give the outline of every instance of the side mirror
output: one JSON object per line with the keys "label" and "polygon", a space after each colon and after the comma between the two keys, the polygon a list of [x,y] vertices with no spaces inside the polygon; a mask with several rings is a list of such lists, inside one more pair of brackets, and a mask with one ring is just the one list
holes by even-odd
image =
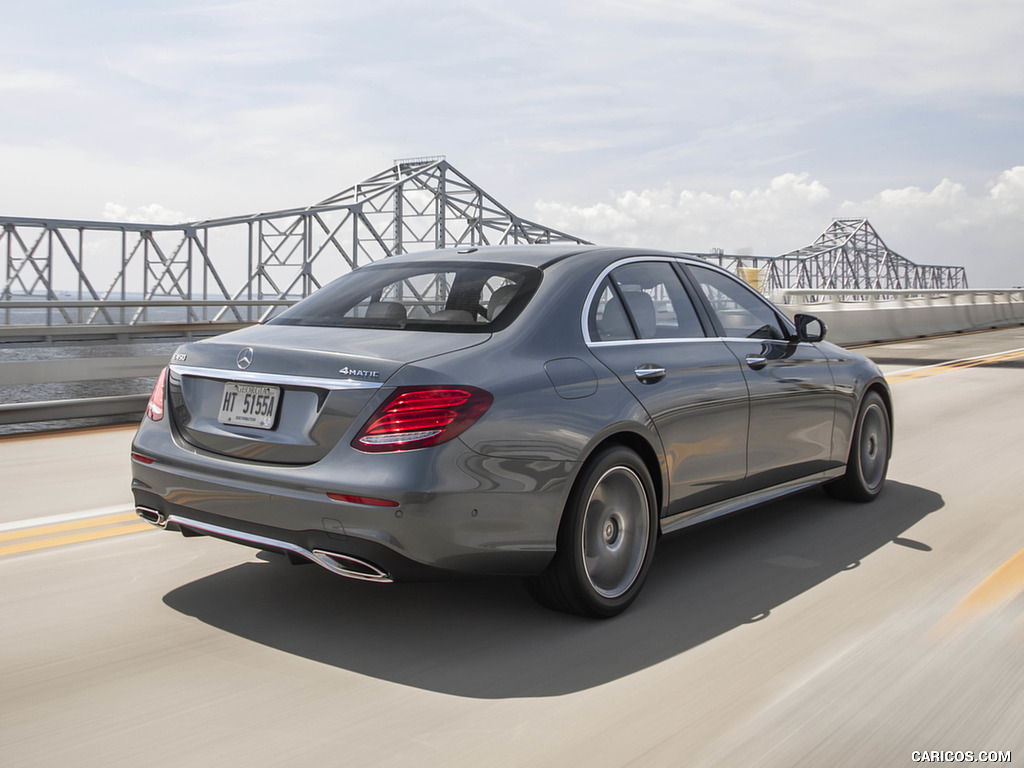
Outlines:
{"label": "side mirror", "polygon": [[793,319],[797,330],[797,340],[801,342],[821,342],[825,337],[827,330],[825,323],[819,318],[815,316],[806,314],[796,314]]}

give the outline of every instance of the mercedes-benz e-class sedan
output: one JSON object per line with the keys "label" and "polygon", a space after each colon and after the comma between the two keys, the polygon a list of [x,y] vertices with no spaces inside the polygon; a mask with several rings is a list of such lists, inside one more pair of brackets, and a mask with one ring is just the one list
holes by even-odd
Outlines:
{"label": "mercedes-benz e-class sedan", "polygon": [[356,269],[266,323],[180,347],[159,379],[132,448],[133,492],[140,517],[186,535],[209,535],[311,561],[339,575],[375,582],[471,575],[521,575],[537,600],[550,607],[593,616],[614,616],[633,602],[648,573],[659,535],[818,484],[840,497],[869,502],[883,488],[892,441],[891,395],[878,367],[860,355],[823,341],[825,326],[813,316],[797,315],[794,323],[743,282],[699,259],[645,250],[560,245],[474,248],[399,256]]}

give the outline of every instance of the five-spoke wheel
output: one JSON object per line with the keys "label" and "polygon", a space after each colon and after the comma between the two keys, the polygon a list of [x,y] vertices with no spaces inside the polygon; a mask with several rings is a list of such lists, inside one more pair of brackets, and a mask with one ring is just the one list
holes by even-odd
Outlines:
{"label": "five-spoke wheel", "polygon": [[588,462],[571,492],[560,527],[556,555],[545,572],[526,581],[532,595],[548,607],[590,616],[609,617],[622,612],[635,598],[641,587],[651,561],[657,536],[656,498],[649,471],[638,455],[626,447],[615,445],[601,450]]}
{"label": "five-spoke wheel", "polygon": [[873,500],[881,491],[885,481],[891,450],[891,421],[885,402],[877,392],[872,391],[865,396],[857,416],[845,475],[826,485],[826,490],[836,498],[865,502]]}

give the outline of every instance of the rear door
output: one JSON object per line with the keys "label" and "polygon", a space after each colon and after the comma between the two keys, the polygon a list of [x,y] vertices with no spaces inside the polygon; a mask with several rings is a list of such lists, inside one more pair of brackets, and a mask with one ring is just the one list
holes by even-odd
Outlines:
{"label": "rear door", "polygon": [[672,259],[654,257],[625,260],[603,274],[588,303],[585,329],[588,345],[595,356],[613,372],[646,409],[662,439],[670,478],[669,514],[676,514],[735,495],[745,476],[748,414],[747,386],[736,357],[722,340],[709,337]]}

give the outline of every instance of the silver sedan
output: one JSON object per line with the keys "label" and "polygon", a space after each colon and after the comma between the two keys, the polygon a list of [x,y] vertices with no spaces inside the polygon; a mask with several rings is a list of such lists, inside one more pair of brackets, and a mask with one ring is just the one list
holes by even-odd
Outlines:
{"label": "silver sedan", "polygon": [[266,323],[180,347],[158,381],[132,448],[133,490],[139,516],[171,531],[214,536],[319,564],[335,574],[371,582],[473,575],[522,575],[531,594],[548,607],[602,618],[620,613],[635,599],[647,576],[659,535],[819,484],[838,497],[869,502],[882,490],[891,450],[892,415],[890,391],[877,367],[866,358],[824,341],[824,324],[803,314],[792,322],[749,286],[702,260],[647,250],[570,246],[524,246],[439,251],[391,258],[355,270]]}

